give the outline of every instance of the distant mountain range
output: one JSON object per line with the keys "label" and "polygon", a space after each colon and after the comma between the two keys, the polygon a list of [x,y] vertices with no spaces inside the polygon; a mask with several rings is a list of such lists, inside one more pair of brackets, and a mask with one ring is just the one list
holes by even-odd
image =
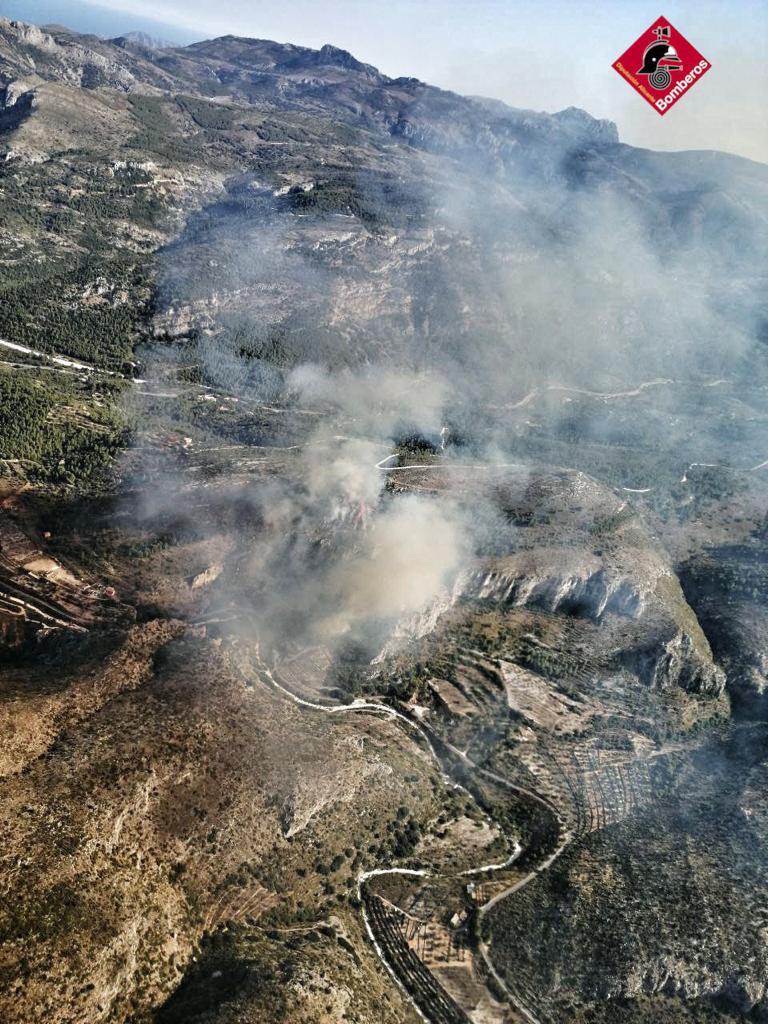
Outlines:
{"label": "distant mountain range", "polygon": [[[199,210],[176,239],[177,262],[163,271],[159,312],[163,323],[220,330],[223,315],[279,325],[281,358],[289,364],[307,356],[307,323],[311,323],[314,357],[354,363],[376,355],[419,363],[439,350],[448,374],[496,388],[499,374],[488,372],[499,352],[508,350],[519,382],[533,382],[557,360],[558,374],[583,382],[623,375],[633,367],[667,374],[684,358],[710,371],[736,366],[753,372],[763,321],[760,259],[768,240],[768,168],[744,159],[714,152],[655,153],[620,144],[616,126],[573,107],[553,114],[514,109],[496,100],[458,96],[411,78],[390,78],[331,44],[318,49],[230,36],[176,48],[135,32],[112,41],[0,19],[0,143],[9,171],[16,167],[64,187],[81,165],[111,169],[115,162],[155,166],[137,194],[153,205],[153,223],[160,227],[160,212],[177,217],[180,203]],[[244,267],[223,252],[238,238],[262,238],[266,222],[301,260],[301,301],[286,300],[260,310],[274,265]],[[339,215],[348,218],[332,262],[318,269],[317,224]],[[349,299],[361,274],[370,293],[366,308]],[[216,291],[216,306],[188,306],[188,297]],[[535,303],[528,299],[559,275],[560,288]],[[72,253],[80,227],[73,221],[52,242],[74,233],[66,247]],[[514,340],[534,336],[539,356]],[[207,270],[190,269],[211,246]],[[741,282],[723,293],[722,281]]]}
{"label": "distant mountain range", "polygon": [[153,36],[143,31],[132,31],[109,40],[114,44],[120,46],[134,46],[141,49],[154,50],[160,50],[174,47],[177,43]]}

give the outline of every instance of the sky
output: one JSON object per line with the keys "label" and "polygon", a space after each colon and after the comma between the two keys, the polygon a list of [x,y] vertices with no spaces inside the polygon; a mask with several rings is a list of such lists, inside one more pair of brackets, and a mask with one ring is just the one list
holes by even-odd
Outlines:
{"label": "sky", "polygon": [[[77,30],[112,36],[137,28],[183,43],[224,34],[245,35],[317,47],[329,43],[342,47],[390,76],[409,75],[464,94],[491,96],[517,107],[553,111],[573,105],[617,122],[622,142],[658,149],[721,149],[768,163],[768,0],[677,0],[660,8],[638,0],[603,0],[599,3],[568,0],[234,0],[213,5],[207,0],[102,0],[85,3],[73,0],[0,0],[0,14],[38,23],[57,22]],[[662,13],[713,65],[709,73],[663,119],[623,81],[610,64]]]}

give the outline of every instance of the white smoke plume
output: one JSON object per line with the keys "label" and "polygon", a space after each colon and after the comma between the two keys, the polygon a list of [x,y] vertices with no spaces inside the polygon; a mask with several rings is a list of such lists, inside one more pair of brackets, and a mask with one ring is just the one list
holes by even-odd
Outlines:
{"label": "white smoke plume", "polygon": [[[418,215],[371,230],[363,218],[319,212],[295,216],[288,202],[250,184],[233,186],[228,205],[206,215],[203,232],[192,225],[169,259],[166,290],[174,309],[189,307],[199,327],[190,357],[201,366],[207,387],[277,412],[280,425],[263,444],[292,450],[280,471],[242,485],[241,494],[259,527],[233,583],[237,601],[253,600],[251,624],[278,645],[364,633],[374,622],[381,631],[420,611],[438,596],[490,533],[509,541],[492,508],[460,516],[448,501],[389,493],[385,469],[397,443],[414,435],[446,459],[483,464],[520,462],[574,465],[615,485],[657,482],[659,460],[666,459],[676,480],[692,460],[756,464],[766,455],[764,420],[741,412],[718,381],[759,380],[765,372],[754,277],[765,229],[739,197],[756,174],[742,162],[602,149],[572,135],[535,137],[535,124],[524,144],[509,142],[499,121],[498,136],[505,146],[431,154],[398,189]],[[397,216],[373,173],[359,174],[358,205]],[[160,361],[181,362],[172,339]],[[240,214],[231,215],[239,200],[238,187],[248,193]]]}
{"label": "white smoke plume", "polygon": [[325,588],[333,610],[321,623],[321,631],[332,637],[341,635],[373,619],[393,624],[422,610],[438,595],[458,570],[467,552],[466,526],[442,504],[408,495],[379,515],[366,535],[361,549],[346,563],[337,564],[331,568],[325,581]]}

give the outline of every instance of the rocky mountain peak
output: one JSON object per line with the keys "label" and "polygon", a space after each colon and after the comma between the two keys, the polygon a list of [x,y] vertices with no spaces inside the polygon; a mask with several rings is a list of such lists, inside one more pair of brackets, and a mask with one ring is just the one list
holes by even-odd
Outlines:
{"label": "rocky mountain peak", "polygon": [[358,60],[349,52],[345,50],[329,44],[324,44],[317,53],[317,63],[332,64],[350,70],[371,72],[377,73],[376,69],[369,65],[365,64]]}
{"label": "rocky mountain peak", "polygon": [[148,50],[160,50],[173,48],[176,44],[174,42],[154,36],[142,31],[132,31],[111,39],[110,42],[123,48],[130,46]]}
{"label": "rocky mountain peak", "polygon": [[581,108],[571,106],[552,115],[553,120],[565,127],[583,134],[597,141],[607,143],[615,143],[619,141],[618,129],[615,123],[607,119],[597,119]]}

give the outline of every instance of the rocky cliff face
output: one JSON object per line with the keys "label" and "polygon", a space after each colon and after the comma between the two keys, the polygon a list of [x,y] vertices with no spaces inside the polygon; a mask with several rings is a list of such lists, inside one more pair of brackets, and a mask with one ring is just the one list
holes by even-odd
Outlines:
{"label": "rocky cliff face", "polygon": [[35,77],[39,80],[60,81],[72,86],[89,89],[101,86],[122,91],[130,90],[142,81],[158,82],[162,80],[139,54],[127,54],[119,47],[93,36],[83,36],[61,29],[46,31],[37,26],[0,18],[0,39],[2,43],[2,75],[6,80],[13,74]]}
{"label": "rocky cliff face", "polygon": [[[464,588],[462,596],[504,607],[540,609],[555,614],[588,618],[599,623],[607,646],[614,645],[621,664],[638,675],[644,684],[661,689],[678,687],[691,692],[719,695],[725,687],[726,674],[713,660],[710,646],[694,615],[688,607],[669,567],[665,571],[665,585],[658,594],[643,580],[624,576],[614,568],[573,566],[574,549],[567,549],[567,555],[572,567],[557,573],[552,565],[540,564],[537,571],[515,571],[510,567],[475,575]],[[631,626],[621,620],[632,620]]]}
{"label": "rocky cliff face", "polygon": [[695,607],[719,660],[727,672],[735,701],[745,714],[764,716],[768,705],[768,661],[765,654],[768,629],[765,601],[767,593],[764,553],[759,538],[753,536],[746,544],[711,549],[683,566],[681,575],[684,587]]}
{"label": "rocky cliff face", "polygon": [[[635,674],[644,685],[661,690],[681,690],[718,697],[725,690],[726,674],[714,660],[710,644],[682,590],[669,557],[650,536],[634,510],[596,480],[573,474],[543,474],[526,479],[516,497],[507,490],[508,514],[548,520],[551,509],[557,509],[556,546],[551,526],[529,526],[512,534],[513,553],[464,566],[450,590],[413,619],[396,629],[395,637],[424,637],[438,627],[441,617],[461,603],[496,609],[501,614],[524,609],[570,620],[585,620],[595,626],[593,643],[608,662]],[[611,520],[611,530],[595,545],[595,525]]]}

